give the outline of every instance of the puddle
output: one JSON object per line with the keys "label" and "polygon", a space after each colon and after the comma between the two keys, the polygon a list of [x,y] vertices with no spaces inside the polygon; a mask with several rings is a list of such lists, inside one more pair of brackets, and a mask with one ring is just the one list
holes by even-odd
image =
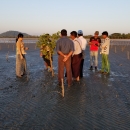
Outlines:
{"label": "puddle", "polygon": [[16,55],[11,55],[13,56],[7,56],[10,58],[16,58]]}
{"label": "puddle", "polygon": [[121,77],[126,78],[130,76],[128,74],[124,74],[124,75],[120,73],[120,74],[113,72],[111,72],[111,75],[117,77]]}

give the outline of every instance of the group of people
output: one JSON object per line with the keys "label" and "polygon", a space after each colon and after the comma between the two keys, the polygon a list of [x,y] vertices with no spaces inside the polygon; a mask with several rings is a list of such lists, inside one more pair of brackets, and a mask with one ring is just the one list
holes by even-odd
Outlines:
{"label": "group of people", "polygon": [[[100,72],[103,74],[109,74],[110,72],[110,66],[108,56],[109,54],[110,40],[108,37],[108,32],[106,32],[106,31],[102,33],[103,43],[99,37],[99,33],[97,30],[94,35],[94,36],[90,38],[89,43],[83,36],[83,31],[81,30],[77,31],[79,32],[73,31],[70,33],[70,37],[71,38],[67,37],[67,30],[63,29],[62,31],[61,29],[61,37],[56,43],[56,49],[58,56],[58,77],[59,85],[63,84],[62,83],[62,78],[63,80],[66,75],[68,84],[69,88],[72,84],[73,79],[74,80],[79,81],[81,80],[79,79],[83,77],[83,69],[85,56],[85,52],[87,44],[89,44],[90,48],[90,70],[91,70],[95,69],[97,72],[98,64],[98,58],[99,50],[101,50],[102,58],[102,67]],[[17,38],[16,41],[16,76],[20,78],[26,74],[27,65],[26,64],[26,59],[25,57],[26,53],[25,51],[29,49],[29,48],[24,46],[23,39],[23,34],[19,33]],[[45,64],[47,68],[50,67],[50,61],[46,59],[44,55],[43,56],[41,52],[40,56],[43,57],[44,60],[46,64]],[[66,73],[65,74],[64,68],[66,69]]]}
{"label": "group of people", "polygon": [[[81,30],[77,31],[79,32],[73,31],[70,34],[70,38],[67,37],[67,32],[64,28],[62,31],[61,29],[61,38],[57,41],[56,46],[56,50],[58,54],[58,77],[59,85],[63,84],[62,83],[62,80],[60,80],[64,78],[64,68],[66,68],[66,73],[68,85],[70,87],[72,84],[72,80],[74,80],[79,81],[83,76],[83,69],[85,56],[85,52],[87,44],[87,40],[83,37],[83,31]],[[90,47],[90,70],[92,70],[95,68],[96,72],[97,71],[98,63],[98,58],[99,48],[101,49],[102,59],[102,68],[100,72],[103,74],[109,74],[110,72],[110,68],[109,61],[108,57],[109,53],[110,40],[108,37],[108,32],[106,31],[102,33],[102,38],[104,39],[103,43],[101,43],[101,39],[99,37],[99,33],[97,30],[92,38],[91,36],[89,43]]]}

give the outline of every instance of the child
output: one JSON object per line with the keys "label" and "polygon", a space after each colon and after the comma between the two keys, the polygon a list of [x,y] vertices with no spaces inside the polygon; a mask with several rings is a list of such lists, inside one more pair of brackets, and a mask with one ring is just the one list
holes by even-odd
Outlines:
{"label": "child", "polygon": [[42,57],[44,61],[46,68],[45,70],[48,70],[50,73],[52,71],[51,64],[49,59],[47,59],[45,55],[43,55],[42,51],[44,50],[48,51],[46,52],[49,53],[49,49],[48,46],[41,46],[40,53],[40,57]]}
{"label": "child", "polygon": [[106,31],[102,33],[102,38],[103,36],[104,41],[101,46],[102,61],[102,66],[101,73],[104,74],[109,74],[110,72],[110,66],[108,57],[109,53],[110,43],[110,39],[108,37],[108,32]]}

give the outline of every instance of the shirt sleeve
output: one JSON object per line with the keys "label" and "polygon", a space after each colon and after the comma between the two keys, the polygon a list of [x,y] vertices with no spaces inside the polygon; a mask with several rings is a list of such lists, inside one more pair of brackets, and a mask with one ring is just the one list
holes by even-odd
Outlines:
{"label": "shirt sleeve", "polygon": [[87,40],[85,38],[82,43],[82,50],[86,50],[87,42]]}
{"label": "shirt sleeve", "polygon": [[57,52],[60,51],[59,39],[56,43],[56,50]]}
{"label": "shirt sleeve", "polygon": [[89,42],[93,41],[92,40],[92,37],[91,37]]}
{"label": "shirt sleeve", "polygon": [[101,43],[101,39],[99,37],[99,43]]}
{"label": "shirt sleeve", "polygon": [[105,39],[105,41],[102,45],[102,47],[104,47],[108,45],[109,45],[110,41],[110,39]]}
{"label": "shirt sleeve", "polygon": [[71,41],[71,47],[70,51],[75,51],[74,43],[75,42]]}

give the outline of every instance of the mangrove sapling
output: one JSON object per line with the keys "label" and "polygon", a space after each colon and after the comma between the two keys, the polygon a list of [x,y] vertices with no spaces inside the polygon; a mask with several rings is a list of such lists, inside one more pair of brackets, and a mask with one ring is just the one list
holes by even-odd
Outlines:
{"label": "mangrove sapling", "polygon": [[44,34],[40,36],[37,43],[37,48],[38,46],[41,50],[43,56],[44,55],[46,59],[48,59],[50,61],[51,69],[50,69],[52,73],[52,76],[54,76],[53,63],[53,62],[52,58],[54,54],[54,50],[56,47],[56,41],[59,39],[60,35],[59,36],[60,32],[59,32],[57,33],[56,33],[52,35],[48,34]]}

